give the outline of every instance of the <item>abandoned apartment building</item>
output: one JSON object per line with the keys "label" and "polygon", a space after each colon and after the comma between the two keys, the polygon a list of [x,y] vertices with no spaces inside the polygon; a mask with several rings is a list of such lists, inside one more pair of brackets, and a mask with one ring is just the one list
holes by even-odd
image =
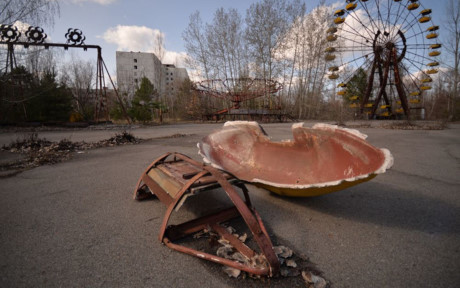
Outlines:
{"label": "abandoned apartment building", "polygon": [[189,78],[188,74],[185,68],[179,68],[171,64],[163,64],[160,60],[154,53],[136,52],[128,52],[116,51],[116,64],[118,88],[120,92],[127,96],[131,100],[143,77],[148,78],[162,97],[169,97],[175,94],[178,88],[184,80]]}

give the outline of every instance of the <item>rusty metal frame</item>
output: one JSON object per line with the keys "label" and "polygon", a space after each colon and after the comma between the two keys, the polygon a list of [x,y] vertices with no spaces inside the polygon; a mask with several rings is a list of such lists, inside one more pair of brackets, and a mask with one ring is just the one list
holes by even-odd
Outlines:
{"label": "rusty metal frame", "polygon": [[[31,46],[43,47],[47,50],[51,47],[60,47],[65,49],[74,48],[86,50],[91,49],[97,49],[97,59],[95,93],[97,98],[95,110],[94,120],[98,122],[100,110],[104,110],[106,120],[109,121],[109,113],[107,105],[106,85],[104,75],[105,70],[111,83],[118,102],[122,110],[123,115],[129,124],[131,124],[131,120],[115,86],[105,63],[102,57],[102,48],[98,45],[88,45],[84,43],[85,37],[80,29],[69,28],[65,36],[68,42],[64,43],[52,43],[43,41],[48,37],[41,27],[29,26],[27,34],[27,41],[19,41],[21,34],[15,26],[11,25],[0,24],[0,45],[7,45],[7,56],[5,70],[5,75],[9,70],[11,73],[16,66],[16,58],[14,52],[14,46],[23,46],[26,50]],[[9,31],[17,31],[12,35],[8,34]]]}
{"label": "rusty metal frame", "polygon": [[[134,199],[141,200],[147,195],[146,188],[147,186],[151,193],[168,207],[160,229],[159,240],[170,248],[197,257],[245,271],[251,274],[273,276],[279,272],[280,263],[273,249],[272,243],[259,215],[251,203],[247,188],[242,182],[230,175],[210,166],[196,161],[180,153],[168,152],[151,163],[138,180],[134,193]],[[242,218],[251,232],[254,240],[267,261],[267,267],[259,268],[251,267],[242,263],[207,253],[175,243],[175,241],[205,229],[212,230],[228,241],[239,252],[249,258],[253,257],[257,253],[218,224],[238,217]],[[167,225],[173,211],[188,194],[211,189],[221,186],[234,205],[234,206],[209,215],[194,219],[178,225]],[[185,162],[196,170],[192,173],[185,173],[180,180],[184,184],[174,197],[173,197],[153,179],[149,176],[149,172],[154,168],[168,169],[165,165],[172,166]],[[238,187],[243,193],[244,201],[234,188]]]}

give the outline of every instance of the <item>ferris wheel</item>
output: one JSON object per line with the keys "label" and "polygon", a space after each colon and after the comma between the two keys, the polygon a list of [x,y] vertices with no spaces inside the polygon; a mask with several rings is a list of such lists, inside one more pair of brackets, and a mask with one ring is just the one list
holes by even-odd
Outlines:
{"label": "ferris wheel", "polygon": [[397,115],[404,115],[409,118],[411,110],[422,108],[423,92],[431,89],[432,75],[438,73],[439,62],[435,58],[441,54],[441,45],[437,41],[439,26],[433,25],[431,17],[432,10],[424,8],[418,0],[346,0],[344,8],[335,11],[333,24],[327,31],[327,40],[329,44],[326,50],[325,60],[328,61],[328,78],[335,81],[339,90],[337,94],[344,97],[349,102],[349,106],[361,114],[366,114],[372,118],[376,116],[391,117]]}

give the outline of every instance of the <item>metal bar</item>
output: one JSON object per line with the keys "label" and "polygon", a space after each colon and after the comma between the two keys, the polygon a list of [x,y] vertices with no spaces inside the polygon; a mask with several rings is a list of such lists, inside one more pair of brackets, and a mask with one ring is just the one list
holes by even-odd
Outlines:
{"label": "metal bar", "polygon": [[218,224],[211,224],[211,229],[218,233],[221,236],[228,241],[229,241],[231,245],[235,248],[242,254],[249,258],[250,258],[254,257],[256,253],[251,249],[247,246],[240,240],[232,234],[230,233],[223,227]]}
{"label": "metal bar", "polygon": [[170,248],[190,255],[198,257],[203,259],[235,268],[241,270],[245,271],[251,274],[258,275],[272,275],[270,269],[271,268],[255,268],[249,267],[241,263],[220,257],[200,251],[172,243],[168,238],[164,238],[164,243]]}
{"label": "metal bar", "polygon": [[364,105],[366,104],[370,97],[370,95],[372,91],[375,73],[376,66],[378,65],[377,62],[377,57],[374,57],[373,64],[372,62],[372,67],[370,73],[368,83],[363,99],[361,103],[360,111],[361,115],[364,111]]}
{"label": "metal bar", "polygon": [[165,233],[166,237],[172,241],[175,241],[184,237],[202,230],[208,227],[212,223],[219,223],[233,219],[240,216],[240,215],[236,207],[233,206],[231,207],[213,214],[208,215],[186,222],[182,223],[178,225],[172,225],[167,228]]}
{"label": "metal bar", "polygon": [[385,64],[385,69],[383,77],[381,80],[379,93],[378,94],[375,100],[374,105],[372,109],[371,115],[374,116],[379,103],[382,96],[385,91],[385,89],[388,77],[390,67],[390,63],[388,60]]}
{"label": "metal bar", "polygon": [[270,275],[276,274],[280,268],[280,264],[278,259],[273,249],[273,246],[271,242],[269,237],[264,234],[256,218],[249,208],[245,204],[244,202],[233,188],[225,179],[222,175],[218,174],[218,171],[214,168],[210,166],[205,166],[204,169],[210,172],[214,175],[219,183],[232,201],[235,205],[242,216],[247,225],[253,234],[255,240],[265,256],[270,265],[271,271]]}
{"label": "metal bar", "polygon": [[100,49],[102,48],[98,45],[73,45],[61,43],[38,43],[20,42],[16,42],[12,43],[10,42],[0,41],[0,44],[9,44],[22,45],[26,48],[30,46],[40,46],[45,47],[45,49],[49,47],[61,47],[66,49],[71,48],[82,48],[86,51],[88,49]]}
{"label": "metal bar", "polygon": [[[410,120],[409,118],[410,114],[410,109],[407,100],[407,98],[402,87],[402,82],[400,78],[399,71],[398,62],[397,64],[395,60],[395,63],[393,64],[394,70],[395,83],[397,91],[401,100],[401,105],[405,113],[406,117]],[[396,57],[396,51],[393,47],[392,53],[394,60]]]}

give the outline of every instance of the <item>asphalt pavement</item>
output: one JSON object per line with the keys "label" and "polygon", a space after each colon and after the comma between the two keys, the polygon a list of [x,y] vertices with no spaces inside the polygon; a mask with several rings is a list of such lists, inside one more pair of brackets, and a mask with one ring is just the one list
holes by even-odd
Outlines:
{"label": "asphalt pavement", "polygon": [[[201,161],[195,144],[207,134],[222,126],[217,124],[186,124],[149,127],[135,127],[127,130],[136,136],[149,140],[138,144],[95,149],[74,154],[71,160],[54,165],[41,166],[7,178],[0,178],[0,287],[284,287],[303,286],[301,279],[267,279],[257,280],[228,278],[219,265],[171,250],[158,241],[158,233],[166,207],[156,200],[140,202],[132,200],[133,190],[139,176],[155,158],[168,151],[178,151]],[[252,201],[276,243],[290,247],[297,255],[304,255],[333,287],[460,287],[460,124],[450,124],[447,130],[393,130],[377,128],[358,129],[369,136],[368,141],[377,147],[388,148],[396,159],[393,168],[370,181],[339,192],[312,198],[284,198],[249,185]],[[73,130],[39,132],[39,136],[55,141],[66,138],[75,141],[96,141],[109,138],[119,131],[115,128],[102,130],[77,129]],[[275,140],[291,138],[290,123],[262,125]],[[0,146],[21,137],[25,132],[1,132]],[[202,199],[194,205],[206,205],[206,199]],[[184,208],[186,213],[193,214],[193,207]]]}

